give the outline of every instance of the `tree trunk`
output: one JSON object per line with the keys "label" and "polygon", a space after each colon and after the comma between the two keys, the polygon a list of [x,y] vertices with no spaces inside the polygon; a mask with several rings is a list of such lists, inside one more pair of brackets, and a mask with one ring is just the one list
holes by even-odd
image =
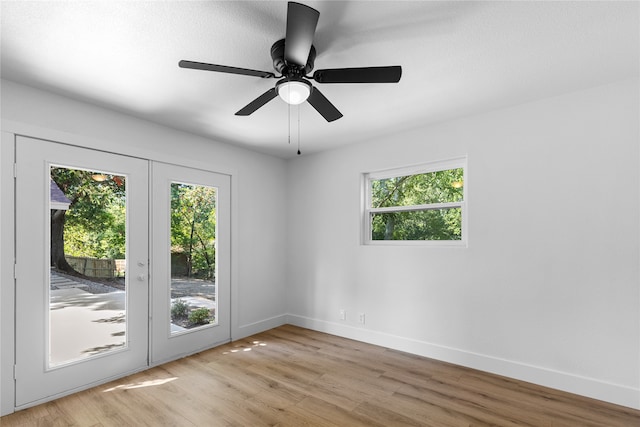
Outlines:
{"label": "tree trunk", "polygon": [[68,273],[79,275],[68,263],[65,257],[64,246],[64,228],[66,212],[65,210],[52,210],[51,215],[51,249],[50,253],[51,259],[51,266]]}
{"label": "tree trunk", "polygon": [[396,215],[392,214],[388,217],[385,228],[384,240],[393,240],[393,236],[395,227],[395,216]]}
{"label": "tree trunk", "polygon": [[192,272],[193,252],[194,233],[195,229],[195,214],[194,212],[194,217],[192,222],[191,223],[191,229],[189,243],[187,262],[187,277],[191,277]]}
{"label": "tree trunk", "polygon": [[[206,262],[208,271],[207,274],[207,278],[213,278],[214,272],[212,267],[213,261],[211,260],[207,251],[207,247],[204,241],[200,235],[196,233],[199,241],[202,247],[202,252]],[[214,253],[214,260],[215,258],[215,245],[213,249]]]}

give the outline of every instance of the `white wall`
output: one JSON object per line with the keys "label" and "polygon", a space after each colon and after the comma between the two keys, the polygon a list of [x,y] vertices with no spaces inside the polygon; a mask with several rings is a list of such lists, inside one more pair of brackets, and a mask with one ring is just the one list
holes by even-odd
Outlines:
{"label": "white wall", "polygon": [[[640,408],[640,279],[639,86],[635,79],[410,131],[396,136],[292,160],[288,163],[289,261],[287,294],[290,323],[437,358],[637,408]],[[452,247],[362,246],[360,242],[361,193],[360,176],[365,172],[463,156],[468,155],[468,248]],[[357,312],[366,313],[366,325],[357,324]],[[347,321],[339,321],[339,309],[347,310]]]}
{"label": "white wall", "polygon": [[[4,137],[15,133],[154,160],[163,161],[230,174],[232,179],[232,338],[237,339],[282,324],[286,319],[286,303],[282,296],[286,291],[285,263],[282,255],[285,251],[286,222],[282,207],[286,204],[286,165],[284,160],[219,143],[111,111],[3,80],[1,105],[3,140],[2,176],[0,182],[3,186],[0,208],[2,224],[10,222],[13,209],[13,196],[5,191],[5,182],[12,182],[12,173],[6,170],[5,158],[13,152],[8,147],[13,141]],[[3,350],[0,361],[2,414],[12,407],[12,368],[13,328],[12,273],[4,266],[13,264],[3,246],[1,279],[2,334],[1,343]],[[4,227],[2,241],[6,238]]]}
{"label": "white wall", "polygon": [[[449,361],[633,407],[640,408],[640,206],[638,81],[622,82],[507,109],[409,131],[401,135],[286,161],[239,149],[2,80],[2,130],[188,166],[208,168],[233,175],[233,339],[287,322]],[[469,248],[374,247],[360,245],[360,177],[363,172],[468,155]],[[1,410],[12,405],[10,371],[14,362],[6,357],[12,347],[10,301],[11,274],[5,268],[7,253],[3,244],[0,281],[2,315]],[[7,191],[6,155],[13,155],[2,138],[0,224],[11,223],[12,197]],[[356,323],[357,312],[366,312],[366,325]],[[347,322],[337,320],[340,308],[347,309]]]}

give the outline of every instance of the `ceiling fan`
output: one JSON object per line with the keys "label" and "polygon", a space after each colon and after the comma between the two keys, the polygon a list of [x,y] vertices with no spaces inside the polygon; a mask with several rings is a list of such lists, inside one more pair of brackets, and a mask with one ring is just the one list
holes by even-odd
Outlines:
{"label": "ceiling fan", "polygon": [[179,67],[265,78],[279,78],[274,86],[234,114],[241,116],[248,116],[279,95],[285,102],[295,105],[307,101],[329,122],[339,119],[343,115],[308,79],[312,79],[318,83],[396,83],[400,80],[402,72],[401,66],[346,68],[316,70],[311,76],[307,75],[313,70],[316,54],[316,50],[312,43],[320,13],[312,7],[289,1],[287,13],[286,36],[272,45],[271,52],[274,69],[282,75],[277,76],[271,72],[183,60],[179,61]]}

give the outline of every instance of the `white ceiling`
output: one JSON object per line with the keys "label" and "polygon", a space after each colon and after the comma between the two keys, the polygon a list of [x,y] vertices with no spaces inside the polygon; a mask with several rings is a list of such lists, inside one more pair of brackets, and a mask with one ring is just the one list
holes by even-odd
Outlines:
{"label": "white ceiling", "polygon": [[[315,152],[415,127],[538,99],[639,75],[640,2],[497,2],[301,1],[321,11],[314,44],[318,50],[315,69],[369,66],[402,65],[403,75],[399,84],[315,84],[345,116],[329,124],[306,102],[300,108],[300,139],[303,153]],[[269,71],[273,71],[269,47],[285,35],[286,2],[148,1],[69,1],[43,2],[2,0],[1,8],[1,78],[54,92],[213,139],[286,158],[295,156],[298,133],[297,107],[291,107],[292,145],[288,144],[288,105],[276,98],[249,117],[234,116],[235,112],[274,85],[276,80],[177,68],[181,59]]]}

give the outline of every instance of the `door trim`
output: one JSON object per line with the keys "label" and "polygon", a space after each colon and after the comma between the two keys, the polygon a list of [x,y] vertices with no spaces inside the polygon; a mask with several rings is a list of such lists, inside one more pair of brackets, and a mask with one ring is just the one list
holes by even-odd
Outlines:
{"label": "door trim", "polygon": [[0,201],[0,249],[0,322],[0,376],[3,380],[0,383],[0,416],[14,412],[15,400],[15,385],[14,376],[15,354],[15,283],[14,276],[15,242],[14,227],[15,223],[14,212],[15,203],[14,184],[15,138],[14,134],[2,131],[0,143],[0,193],[2,197]]}

